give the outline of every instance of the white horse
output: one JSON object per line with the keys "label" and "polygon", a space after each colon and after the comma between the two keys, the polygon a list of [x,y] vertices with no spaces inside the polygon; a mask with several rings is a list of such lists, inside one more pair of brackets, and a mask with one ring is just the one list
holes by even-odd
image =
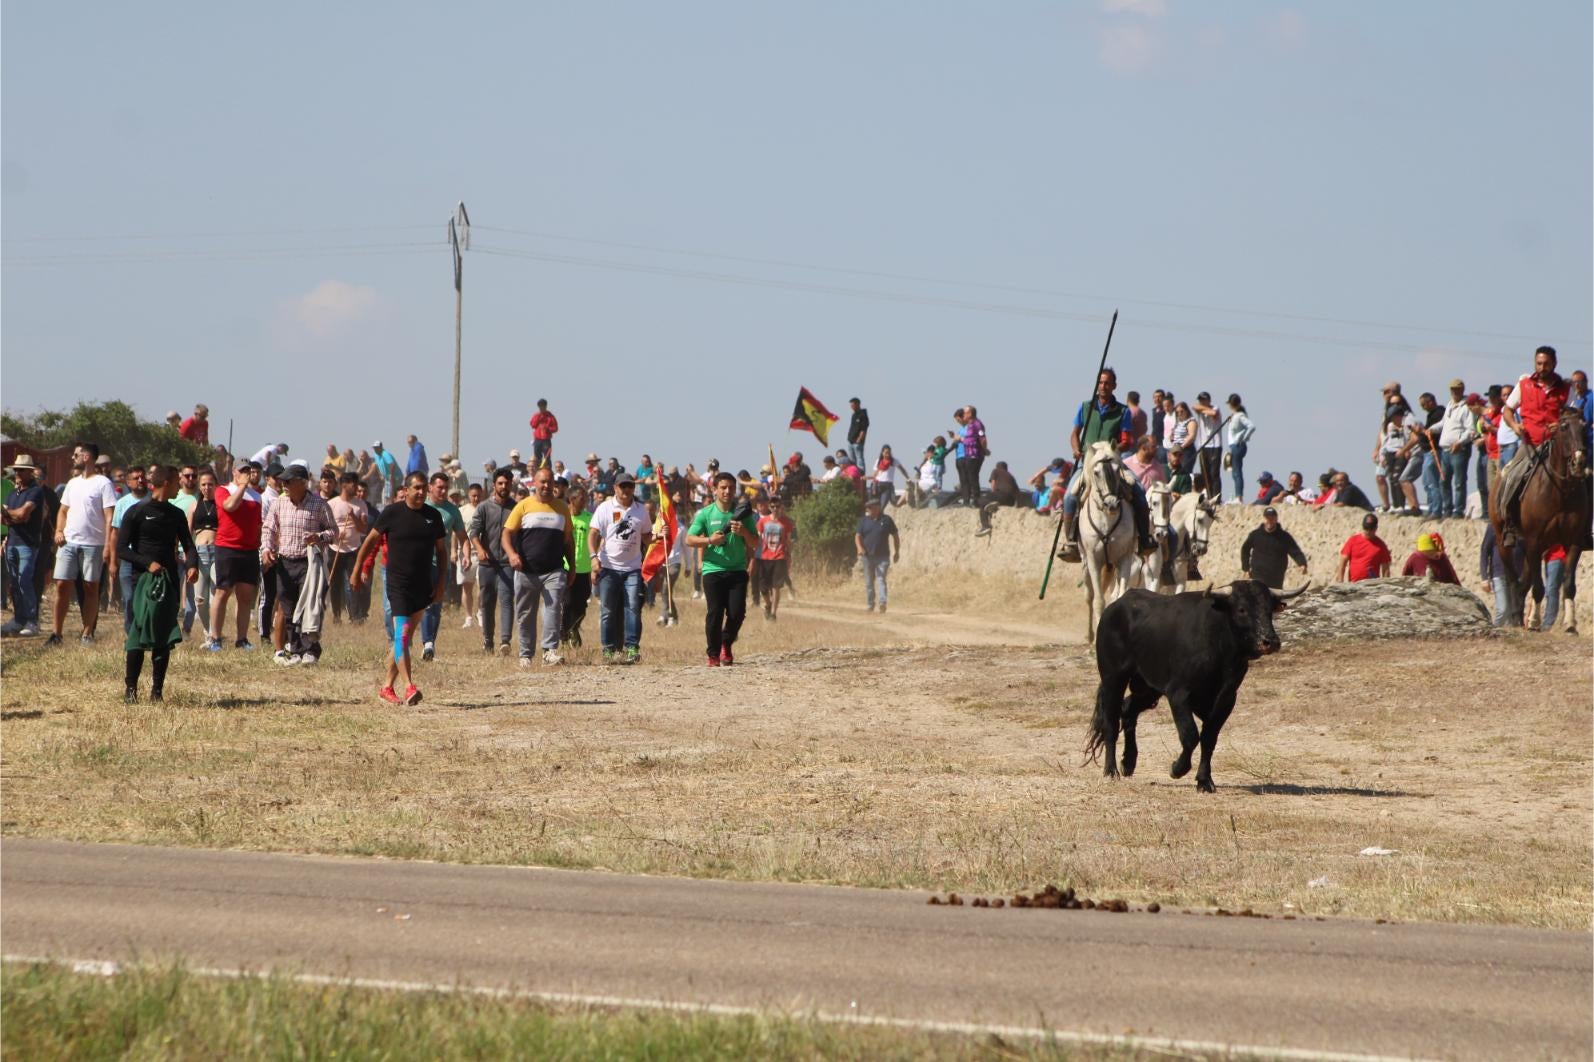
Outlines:
{"label": "white horse", "polygon": [[1088,610],[1087,639],[1092,645],[1103,609],[1135,584],[1139,576],[1132,492],[1125,479],[1128,474],[1111,443],[1102,441],[1092,445],[1084,460],[1084,496],[1078,526]]}
{"label": "white horse", "polygon": [[1171,512],[1174,500],[1172,492],[1165,482],[1158,482],[1151,485],[1146,491],[1150,517],[1151,534],[1157,549],[1149,556],[1140,559],[1140,581],[1145,588],[1155,593],[1170,594],[1174,592],[1172,580],[1163,580],[1162,574],[1170,558],[1174,538],[1171,522]]}
{"label": "white horse", "polygon": [[[1202,493],[1184,495],[1172,504],[1167,521],[1168,534],[1159,542],[1159,549],[1148,562],[1148,588],[1163,594],[1183,593],[1186,589],[1190,561],[1204,556],[1208,549],[1211,527],[1218,510],[1217,503]],[[1157,582],[1153,583],[1150,576],[1150,567],[1154,563]],[[1155,522],[1157,508],[1153,506],[1153,518]]]}

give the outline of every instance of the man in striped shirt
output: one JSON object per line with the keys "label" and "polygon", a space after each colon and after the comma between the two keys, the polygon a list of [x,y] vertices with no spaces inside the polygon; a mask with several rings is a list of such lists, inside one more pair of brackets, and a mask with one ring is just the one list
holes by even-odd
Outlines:
{"label": "man in striped shirt", "polygon": [[302,465],[293,464],[281,473],[284,492],[271,504],[262,528],[262,567],[276,582],[276,603],[272,632],[275,648],[274,660],[280,665],[316,664],[321,653],[318,635],[302,635],[293,619],[309,566],[308,549],[325,547],[336,539],[338,532],[336,520],[327,502],[309,489],[309,473]]}

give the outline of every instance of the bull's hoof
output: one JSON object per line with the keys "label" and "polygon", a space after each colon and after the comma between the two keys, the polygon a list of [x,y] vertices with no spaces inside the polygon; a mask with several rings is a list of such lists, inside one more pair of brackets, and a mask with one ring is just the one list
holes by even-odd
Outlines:
{"label": "bull's hoof", "polygon": [[1114,764],[1109,759],[1104,769],[1104,777],[1115,780],[1119,777],[1119,773]]}
{"label": "bull's hoof", "polygon": [[1198,792],[1211,793],[1215,792],[1215,787],[1209,778],[1205,780],[1198,778],[1196,782],[1196,787]]}
{"label": "bull's hoof", "polygon": [[1188,774],[1191,768],[1189,760],[1177,759],[1172,764],[1170,770],[1170,777],[1174,779],[1179,779]]}
{"label": "bull's hoof", "polygon": [[1129,777],[1133,775],[1136,767],[1136,759],[1131,757],[1123,757],[1121,768],[1122,776]]}

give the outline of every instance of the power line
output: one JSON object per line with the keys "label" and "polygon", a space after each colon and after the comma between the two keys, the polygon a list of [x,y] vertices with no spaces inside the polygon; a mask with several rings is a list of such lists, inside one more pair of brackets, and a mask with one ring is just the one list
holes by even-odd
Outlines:
{"label": "power line", "polygon": [[[616,260],[540,253],[477,244],[472,249],[483,254],[528,260],[755,287],[841,296],[871,301],[941,307],[1037,318],[1102,323],[1106,315],[1067,311],[1017,304],[981,302],[935,295],[880,291],[679,268]],[[1432,349],[1431,345],[1390,343],[1198,323],[1135,319],[1134,327],[1164,331],[1315,344],[1367,351],[1420,354]],[[1516,362],[1522,359],[1517,355],[1494,351],[1447,349],[1444,355]]]}
{"label": "power line", "polygon": [[[921,275],[844,267],[790,260],[753,257],[706,250],[624,242],[540,231],[482,225],[477,228],[484,231],[658,253],[805,270],[917,283],[925,283],[1013,293],[1088,300],[1114,304],[1123,303],[1151,307],[1274,318],[1312,323],[1341,325],[1539,343],[1543,337],[1472,329],[1423,326],[1319,315],[1134,298],[1045,288],[948,279]],[[1585,341],[1565,340],[1566,345],[1590,346]],[[1090,320],[1106,320],[1103,315]]]}
{"label": "power line", "polygon": [[125,241],[205,239],[312,235],[383,231],[414,231],[434,229],[434,225],[375,225],[371,226],[334,226],[305,229],[266,229],[197,233],[98,234],[13,236],[0,238],[0,243],[78,242],[116,242]]}
{"label": "power line", "polygon": [[293,248],[209,249],[169,249],[130,251],[99,251],[76,254],[0,256],[0,263],[10,266],[52,266],[82,264],[86,265],[170,261],[247,261],[289,258],[363,255],[435,253],[439,241],[375,244],[329,245]]}

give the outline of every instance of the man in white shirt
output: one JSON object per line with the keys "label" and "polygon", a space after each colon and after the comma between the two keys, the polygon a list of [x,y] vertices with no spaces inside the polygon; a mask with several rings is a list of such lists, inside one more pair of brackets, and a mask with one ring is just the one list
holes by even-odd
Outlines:
{"label": "man in white shirt", "polygon": [[81,594],[82,644],[93,644],[100,603],[100,581],[110,566],[112,554],[108,531],[117,501],[111,481],[94,470],[99,454],[97,444],[87,443],[76,446],[73,456],[74,476],[64,488],[55,528],[57,554],[55,567],[56,593],[52,633],[45,646],[60,646],[65,617],[73,594],[74,582],[80,584]]}
{"label": "man in white shirt", "polygon": [[289,448],[286,442],[266,445],[251,456],[250,461],[264,468],[268,468],[275,464],[281,464],[281,457],[285,456]]}
{"label": "man in white shirt", "polygon": [[640,658],[639,646],[642,629],[643,586],[641,575],[642,560],[652,539],[651,524],[646,507],[635,499],[635,480],[632,474],[622,471],[615,480],[615,496],[599,505],[593,513],[589,534],[589,545],[600,601],[600,634],[604,662],[620,662],[623,641],[624,663],[636,663]]}
{"label": "man in white shirt", "polygon": [[1213,501],[1221,501],[1223,440],[1219,429],[1221,421],[1217,411],[1211,404],[1210,394],[1204,391],[1199,393],[1192,409],[1197,422],[1196,444],[1199,469],[1203,476],[1207,495]]}
{"label": "man in white shirt", "polygon": [[1437,443],[1439,460],[1444,474],[1440,495],[1440,516],[1460,518],[1465,515],[1467,495],[1467,476],[1471,455],[1472,441],[1475,435],[1475,418],[1469,404],[1463,380],[1456,378],[1449,382],[1449,400],[1445,407]]}

